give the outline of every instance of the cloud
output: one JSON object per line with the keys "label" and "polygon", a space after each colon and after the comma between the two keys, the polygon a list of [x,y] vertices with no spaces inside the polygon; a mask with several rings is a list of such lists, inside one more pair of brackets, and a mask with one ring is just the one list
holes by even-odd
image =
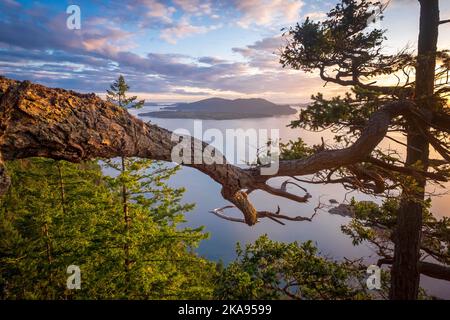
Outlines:
{"label": "cloud", "polygon": [[109,66],[111,62],[102,58],[97,57],[84,54],[67,53],[67,52],[59,50],[41,50],[37,49],[31,50],[14,47],[9,47],[0,49],[0,61],[5,62],[14,62],[22,65],[23,66],[31,62],[38,63],[44,63],[49,62],[65,64],[69,64],[86,65],[92,68],[105,68]]}
{"label": "cloud", "polygon": [[213,9],[212,4],[210,1],[193,0],[173,0],[173,2],[185,12],[192,14],[200,15],[204,14],[208,15],[212,14]]}
{"label": "cloud", "polygon": [[280,47],[283,43],[283,38],[280,36],[276,36],[272,37],[267,37],[257,41],[254,44],[247,46],[247,48],[255,50],[269,51],[273,51],[280,48]]}
{"label": "cloud", "polygon": [[304,15],[305,18],[308,17],[312,20],[319,21],[317,20],[322,20],[327,17],[327,16],[326,12],[318,11],[312,11],[314,12],[309,12],[305,14]]}
{"label": "cloud", "polygon": [[[196,58],[182,55],[150,53],[146,55],[140,55],[128,50],[133,45],[128,42],[132,34],[115,27],[114,23],[95,18],[87,19],[84,23],[85,28],[78,30],[68,30],[65,26],[64,15],[60,16],[49,14],[44,10],[33,10],[33,16],[20,16],[12,15],[6,19],[0,19],[0,61],[6,62],[2,66],[0,72],[11,75],[21,75],[31,79],[38,79],[45,80],[47,84],[54,84],[58,76],[54,67],[48,63],[53,62],[62,64],[59,77],[65,77],[71,73],[80,80],[95,75],[101,84],[103,79],[110,79],[113,73],[123,72],[132,75],[160,80],[167,86],[172,85],[181,80],[201,84],[208,81],[214,81],[229,73],[239,74],[244,68],[243,64],[216,60],[213,65],[200,66]],[[168,31],[167,39],[179,39],[195,32],[206,32],[207,27],[199,29],[189,24],[187,20],[183,20],[181,24]],[[92,87],[90,82],[86,80],[87,88],[97,88],[97,86]],[[50,73],[55,79],[50,81]],[[42,69],[37,71],[36,64]],[[64,85],[70,80],[63,80]],[[19,61],[22,67],[16,66]],[[39,25],[33,21],[40,21]]]}
{"label": "cloud", "polygon": [[177,10],[174,7],[165,5],[166,4],[161,3],[156,0],[138,0],[137,3],[140,4],[146,8],[147,10],[145,14],[148,17],[160,19],[161,21],[168,22],[168,23],[172,21],[172,17],[173,13]]}
{"label": "cloud", "polygon": [[210,94],[210,92],[204,91],[188,91],[184,89],[182,89],[174,88],[171,92],[175,94],[185,95],[192,96],[209,96]]}
{"label": "cloud", "polygon": [[235,7],[241,12],[241,16],[237,23],[241,27],[247,28],[252,25],[261,26],[273,25],[274,23],[281,24],[297,22],[300,16],[300,10],[304,4],[302,0],[235,0]]}
{"label": "cloud", "polygon": [[212,65],[217,64],[222,64],[228,62],[225,60],[214,57],[200,57],[196,60],[200,63]]}
{"label": "cloud", "polygon": [[174,44],[180,39],[185,38],[192,35],[199,34],[203,34],[221,27],[221,25],[204,26],[200,26],[192,25],[188,17],[184,16],[179,22],[173,25],[162,30],[159,37],[169,43]]}
{"label": "cloud", "polygon": [[20,7],[21,5],[21,4],[14,0],[2,0],[1,2],[7,6],[12,7]]}
{"label": "cloud", "polygon": [[53,50],[62,50],[76,54],[82,53],[88,51],[100,54],[110,54],[133,47],[131,41],[133,34],[121,29],[109,20],[105,18],[85,18],[83,21],[83,26],[81,30],[69,30],[66,26],[66,17],[65,13],[57,12],[52,12],[43,7],[35,7],[25,10],[20,10],[18,13],[6,10],[2,11],[8,15],[0,20],[0,43],[7,45],[30,49]]}
{"label": "cloud", "polygon": [[[290,70],[283,70],[278,63],[277,49],[284,44],[282,38],[278,36],[264,38],[246,46],[233,48],[232,51],[245,59],[230,60],[208,55],[196,56],[181,54],[134,51],[135,33],[123,28],[122,15],[118,21],[110,12],[101,17],[84,17],[82,30],[68,30],[65,26],[65,15],[50,10],[46,7],[33,7],[22,10],[0,10],[0,73],[16,79],[27,79],[54,87],[61,87],[85,92],[90,90],[102,94],[119,73],[124,74],[133,91],[141,93],[145,97],[177,100],[176,96],[184,99],[215,95],[232,97],[247,96],[277,97],[282,100],[293,95],[297,99],[308,96],[318,81]],[[174,2],[167,5],[162,2],[138,0],[134,0],[128,3],[139,3],[143,15],[153,12],[150,20],[155,19],[160,22],[161,37],[168,41],[176,41],[194,34],[204,33],[221,26],[204,23],[192,15],[178,15],[172,9],[188,11],[186,3],[184,8]],[[161,20],[164,11],[170,14],[171,22]],[[137,18],[129,23],[134,27],[140,23]],[[270,14],[282,14],[282,11],[273,9]],[[220,12],[225,16],[230,13]]]}
{"label": "cloud", "polygon": [[280,36],[275,36],[273,37],[267,37],[260,40],[252,44],[242,48],[232,48],[232,52],[238,53],[248,60],[249,64],[251,67],[266,71],[270,70],[274,71],[282,69],[279,60],[279,52],[282,47],[284,43],[284,39]]}

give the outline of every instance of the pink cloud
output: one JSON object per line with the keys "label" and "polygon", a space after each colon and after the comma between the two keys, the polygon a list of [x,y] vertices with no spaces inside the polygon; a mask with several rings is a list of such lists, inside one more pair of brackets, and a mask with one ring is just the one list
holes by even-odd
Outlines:
{"label": "pink cloud", "polygon": [[192,25],[188,17],[184,16],[180,21],[172,26],[165,29],[161,31],[160,38],[164,40],[169,43],[174,44],[180,39],[196,34],[202,34],[220,27],[220,25],[206,26],[200,26]]}
{"label": "pink cloud", "polygon": [[207,1],[197,0],[173,0],[173,3],[180,7],[182,10],[188,13],[193,14],[206,14],[208,15],[212,13],[212,7],[211,2]]}
{"label": "pink cloud", "polygon": [[144,6],[147,10],[146,15],[147,17],[156,18],[164,22],[170,23],[172,21],[172,17],[173,13],[177,10],[174,7],[170,6],[165,6],[167,5],[161,3],[156,0],[139,0],[138,2]]}
{"label": "pink cloud", "polygon": [[242,14],[241,18],[237,21],[239,26],[246,28],[252,25],[262,26],[265,25],[269,25],[277,21],[281,21],[284,23],[291,23],[297,21],[300,16],[300,10],[304,4],[302,0],[236,0],[235,6]]}

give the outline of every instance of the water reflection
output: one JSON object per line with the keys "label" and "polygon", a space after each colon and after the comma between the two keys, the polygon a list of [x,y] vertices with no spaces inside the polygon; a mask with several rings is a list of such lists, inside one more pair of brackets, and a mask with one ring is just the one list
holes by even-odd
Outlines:
{"label": "water reflection", "polygon": [[[290,222],[283,226],[270,220],[262,221],[253,227],[220,219],[208,212],[214,208],[230,204],[220,196],[221,186],[204,174],[192,168],[183,167],[171,180],[171,185],[186,188],[185,201],[197,203],[193,212],[187,215],[188,225],[193,226],[204,225],[211,236],[209,240],[203,241],[198,251],[202,255],[210,259],[228,261],[232,260],[235,256],[235,242],[246,243],[256,240],[261,234],[267,233],[271,239],[286,242],[313,240],[320,250],[322,254],[336,259],[365,257],[369,261],[376,261],[375,251],[366,243],[357,246],[353,246],[350,239],[341,233],[340,226],[349,222],[349,219],[322,211],[310,222]],[[358,200],[369,200],[379,202],[376,198],[356,192],[349,194],[341,187],[337,185],[307,185],[308,191],[313,196],[307,204],[299,204],[283,198],[273,196],[257,190],[249,196],[256,208],[262,210],[275,210],[278,204],[284,213],[295,216],[299,215],[306,216],[312,215],[320,196],[322,202],[326,202],[330,199],[336,199],[339,203],[354,196]],[[319,144],[322,136],[326,142],[332,143],[332,135],[327,131],[316,133],[285,127],[296,115],[278,117],[251,119],[229,120],[206,120],[202,121],[203,130],[214,128],[221,130],[225,136],[225,129],[279,129],[281,141],[296,140],[299,136],[308,144]],[[186,119],[160,119],[146,117],[142,120],[149,121],[167,129],[172,130],[183,128],[193,132],[194,128],[194,120]],[[421,284],[431,293],[441,297],[450,298],[450,283],[423,277]],[[450,203],[450,197],[447,195],[433,199],[433,212],[438,216],[450,216],[446,209]],[[137,111],[131,110],[133,114],[157,110],[156,106],[147,106]],[[398,149],[398,145],[394,145],[390,139],[382,142],[383,147],[393,147]],[[270,181],[275,185],[281,183],[282,179],[278,178]],[[230,210],[226,213],[239,216],[238,212]]]}

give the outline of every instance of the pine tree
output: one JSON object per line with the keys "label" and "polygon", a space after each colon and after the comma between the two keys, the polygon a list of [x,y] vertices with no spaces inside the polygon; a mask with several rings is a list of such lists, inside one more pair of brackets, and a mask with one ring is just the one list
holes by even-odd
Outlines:
{"label": "pine tree", "polygon": [[[448,271],[442,272],[442,266],[438,264],[423,265],[420,261],[429,255],[439,254],[439,261],[447,261],[440,251],[446,247],[446,238],[448,231],[442,234],[441,229],[449,225],[445,220],[438,224],[428,218],[427,185],[448,181],[449,169],[448,118],[449,50],[438,50],[438,38],[440,22],[438,0],[419,0],[420,8],[419,31],[416,53],[406,48],[392,54],[385,51],[386,30],[370,27],[371,20],[382,18],[387,5],[385,1],[355,0],[341,0],[327,13],[325,18],[316,22],[308,18],[285,31],[287,43],[281,53],[281,62],[283,66],[306,72],[316,72],[324,82],[350,89],[345,95],[328,97],[320,92],[312,97],[313,102],[300,112],[298,120],[292,122],[291,127],[319,131],[327,129],[334,134],[335,144],[326,149],[351,150],[350,157],[326,169],[315,172],[314,183],[340,183],[346,188],[389,198],[394,194],[400,194],[394,222],[387,226],[394,249],[383,263],[391,266],[390,298],[396,300],[417,300],[419,293],[420,275],[425,274],[441,279],[450,277]],[[369,149],[367,142],[361,143],[361,138],[376,136],[377,115],[387,110],[400,110],[391,113],[392,117],[377,141]],[[383,147],[379,144],[384,138],[394,142],[394,147]],[[431,225],[437,226],[437,230],[428,231]],[[287,155],[293,160],[295,150]],[[397,135],[405,137],[399,140],[391,135]],[[430,153],[431,148],[436,151],[436,156]],[[293,147],[302,145],[300,140]],[[336,153],[330,152],[332,158]]]}
{"label": "pine tree", "polygon": [[138,96],[127,97],[127,93],[130,88],[126,82],[124,77],[121,74],[116,81],[115,80],[108,91],[107,89],[107,100],[123,108],[140,108],[144,105],[145,101],[144,100],[136,101]]}
{"label": "pine tree", "polygon": [[[123,219],[123,202],[116,212],[106,222],[105,228],[112,231],[99,243],[106,244],[100,258],[95,260],[100,262],[96,268],[98,273],[105,277],[104,286],[97,289],[102,291],[101,295],[110,298],[153,299],[203,296],[205,289],[199,280],[203,269],[207,270],[212,268],[212,264],[203,259],[198,258],[192,250],[201,240],[207,237],[200,228],[176,228],[184,219],[183,213],[192,209],[193,205],[180,203],[184,189],[172,189],[164,182],[177,171],[179,167],[167,168],[162,163],[141,159],[124,159],[126,171],[122,172],[122,162],[110,162],[107,166],[119,172],[117,176],[108,178],[109,187],[122,200],[124,185],[126,192],[128,220]],[[107,280],[114,277],[113,282]]]}
{"label": "pine tree", "polygon": [[[127,92],[130,88],[121,74],[118,79],[110,86],[110,90],[107,90],[107,100],[123,108],[139,108],[143,106],[144,100],[135,103],[137,96],[127,97]],[[129,234],[131,219],[129,212],[129,193],[127,189],[127,184],[125,179],[122,179],[121,188],[121,199],[123,210],[123,217],[125,224],[125,232]],[[126,286],[129,286],[130,278],[129,280],[129,275],[132,262],[130,258],[130,252],[129,243],[125,242],[123,246],[124,250],[124,260],[125,270],[127,275],[126,280]],[[127,171],[127,162],[125,158],[121,156],[121,166],[119,170],[123,178]],[[117,168],[109,160],[107,162],[111,168]]]}
{"label": "pine tree", "polygon": [[[184,189],[175,189],[168,186],[167,181],[179,168],[167,167],[162,163],[144,159],[123,158],[119,160],[105,160],[105,165],[109,171],[117,171],[111,176],[104,176],[99,164],[92,162],[78,164],[39,158],[14,161],[7,164],[12,180],[12,185],[7,194],[1,198],[0,223],[0,285],[1,297],[9,299],[31,299],[122,298],[131,299],[208,298],[212,293],[211,281],[215,271],[214,264],[197,256],[193,249],[206,235],[201,228],[180,228],[179,224],[185,222],[183,214],[193,208],[193,204],[181,204]],[[126,93],[128,86],[121,75],[108,92],[108,99],[114,100],[122,107],[140,107],[144,101],[135,103],[136,97],[127,98]],[[70,290],[66,289],[67,267],[72,264],[80,266],[82,276],[82,290]]]}
{"label": "pine tree", "polygon": [[[127,298],[131,299],[196,298],[209,298],[213,289],[210,281],[214,275],[214,264],[197,256],[192,249],[202,239],[207,237],[200,229],[178,228],[184,220],[183,213],[193,207],[179,203],[184,190],[170,188],[165,182],[178,168],[166,169],[159,163],[154,163],[149,171],[146,161],[135,160],[126,176],[105,177],[97,163],[93,162],[79,164],[36,158],[7,163],[12,179],[12,186],[6,195],[0,198],[0,296],[4,299],[78,299]],[[130,229],[125,233],[125,222],[122,216],[121,189],[124,178],[130,193]],[[81,268],[81,290],[70,290],[66,289],[67,267],[73,264]],[[125,257],[123,246],[126,242],[129,246],[130,270],[126,271],[123,264]]]}
{"label": "pine tree", "polygon": [[8,193],[0,199],[0,228],[1,232],[0,255],[0,295],[4,298],[13,299],[62,299],[73,298],[77,292],[66,290],[67,267],[72,264],[79,265],[85,272],[82,277],[88,277],[86,264],[90,261],[89,256],[90,243],[95,235],[96,223],[102,220],[102,216],[114,208],[115,202],[102,179],[102,174],[99,165],[93,162],[79,164],[36,158],[35,159],[19,160],[7,164],[12,176],[12,186]]}
{"label": "pine tree", "polygon": [[[124,252],[116,254],[122,257],[124,269],[122,282],[125,289],[125,297],[130,298],[136,297],[155,298],[174,297],[185,294],[176,291],[177,283],[183,277],[176,265],[186,268],[189,263],[196,263],[205,264],[206,261],[197,259],[195,255],[185,254],[187,250],[191,248],[205,237],[200,228],[176,230],[176,225],[184,221],[182,213],[190,210],[194,206],[179,204],[184,189],[173,189],[163,182],[176,172],[178,167],[168,168],[161,163],[145,159],[129,158],[121,157],[119,161],[111,160],[105,160],[106,166],[118,172],[118,176],[109,179],[111,188],[120,194],[122,209],[123,222],[115,221],[117,239]],[[107,93],[107,99],[123,108],[140,108],[145,101],[136,102],[137,96],[127,97],[129,87],[122,74],[111,86]],[[157,279],[149,279],[145,270],[149,268],[164,268],[164,272],[159,273]],[[185,292],[196,291],[195,286],[184,286]],[[102,264],[104,268],[109,264]]]}

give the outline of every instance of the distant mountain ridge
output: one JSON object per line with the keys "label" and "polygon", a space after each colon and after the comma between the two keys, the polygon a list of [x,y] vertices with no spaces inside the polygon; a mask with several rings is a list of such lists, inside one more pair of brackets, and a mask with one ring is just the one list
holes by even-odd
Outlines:
{"label": "distant mountain ridge", "polygon": [[207,119],[213,119],[217,120],[226,119],[256,118],[295,114],[297,111],[288,105],[278,105],[262,98],[236,99],[232,100],[221,98],[209,98],[200,101],[189,103],[179,103],[173,106],[167,107],[160,111],[149,112],[139,114],[142,116],[148,116],[160,118],[184,118]]}

